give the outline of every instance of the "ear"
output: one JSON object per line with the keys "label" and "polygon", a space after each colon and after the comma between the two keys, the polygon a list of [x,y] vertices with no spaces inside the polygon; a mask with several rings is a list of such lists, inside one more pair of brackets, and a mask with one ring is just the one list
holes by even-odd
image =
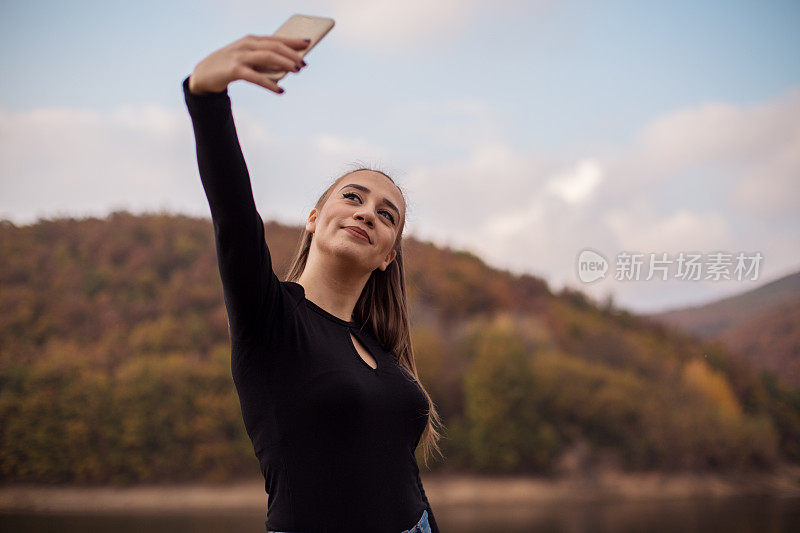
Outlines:
{"label": "ear", "polygon": [[306,223],[305,229],[313,234],[315,232],[318,213],[317,209],[313,208],[310,213],[308,219]]}
{"label": "ear", "polygon": [[388,255],[387,253],[386,259],[383,264],[378,267],[382,270],[385,271],[386,269],[396,257],[396,250],[392,249]]}

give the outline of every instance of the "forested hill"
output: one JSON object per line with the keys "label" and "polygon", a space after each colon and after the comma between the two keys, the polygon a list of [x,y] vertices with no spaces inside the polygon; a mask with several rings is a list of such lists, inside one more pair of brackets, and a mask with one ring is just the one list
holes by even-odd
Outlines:
{"label": "forested hill", "polygon": [[[227,322],[210,219],[165,214],[141,215],[116,212],[103,219],[51,219],[20,227],[0,221],[0,476],[7,481],[84,483],[198,480],[223,480],[259,471],[244,428],[230,373]],[[430,468],[478,472],[555,473],[589,469],[601,464],[640,469],[771,468],[783,460],[800,461],[800,396],[715,344],[706,344],[617,309],[599,307],[576,291],[553,294],[542,279],[495,270],[473,255],[406,238],[406,269],[415,349],[420,376],[444,418],[443,460],[434,456]],[[281,278],[302,229],[267,222],[265,230],[277,273]]]}
{"label": "forested hill", "polygon": [[707,340],[718,340],[731,352],[740,354],[751,362],[755,367],[772,373],[791,387],[800,387],[800,271],[742,293],[698,306],[676,309],[651,315],[654,320]]}

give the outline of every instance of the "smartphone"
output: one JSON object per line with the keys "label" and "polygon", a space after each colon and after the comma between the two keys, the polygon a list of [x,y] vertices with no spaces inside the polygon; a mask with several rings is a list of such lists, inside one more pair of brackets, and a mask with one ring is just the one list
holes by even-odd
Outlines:
{"label": "smartphone", "polygon": [[[334,20],[330,18],[298,14],[294,14],[273,34],[274,36],[307,38],[312,40],[308,46],[301,50],[295,50],[303,57],[334,27]],[[277,82],[287,75],[289,71],[280,71],[267,73],[267,75],[272,81]]]}

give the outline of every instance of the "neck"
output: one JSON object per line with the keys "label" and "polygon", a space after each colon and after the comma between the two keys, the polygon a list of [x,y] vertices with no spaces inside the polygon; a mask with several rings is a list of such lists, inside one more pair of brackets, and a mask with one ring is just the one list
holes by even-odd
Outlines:
{"label": "neck", "polygon": [[304,288],[306,298],[333,315],[346,321],[353,320],[353,311],[370,274],[357,273],[353,271],[352,265],[321,264],[317,261],[311,261],[310,254],[303,272],[296,282]]}

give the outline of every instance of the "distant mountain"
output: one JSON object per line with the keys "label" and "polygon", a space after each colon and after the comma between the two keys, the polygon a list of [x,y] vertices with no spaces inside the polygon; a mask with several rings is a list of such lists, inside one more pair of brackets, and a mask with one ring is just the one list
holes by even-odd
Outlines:
{"label": "distant mountain", "polygon": [[736,296],[729,297],[700,306],[689,307],[644,316],[706,340],[720,340],[730,351],[742,354],[758,368],[772,372],[780,379],[793,386],[800,386],[800,271]]}

